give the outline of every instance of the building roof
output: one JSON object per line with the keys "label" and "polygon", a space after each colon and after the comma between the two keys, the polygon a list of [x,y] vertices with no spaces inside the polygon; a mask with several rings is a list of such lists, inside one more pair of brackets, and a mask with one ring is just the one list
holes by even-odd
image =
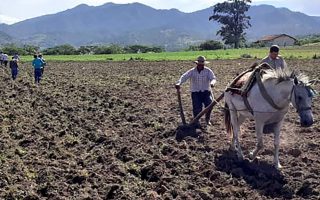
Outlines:
{"label": "building roof", "polygon": [[262,42],[271,41],[280,37],[285,36],[289,37],[295,40],[295,41],[298,40],[293,37],[286,34],[280,34],[276,35],[269,35],[265,36],[256,42]]}

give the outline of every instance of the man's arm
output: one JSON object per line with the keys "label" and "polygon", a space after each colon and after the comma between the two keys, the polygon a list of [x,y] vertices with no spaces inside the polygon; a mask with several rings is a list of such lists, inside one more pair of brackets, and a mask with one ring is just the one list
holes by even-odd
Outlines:
{"label": "man's arm", "polygon": [[287,63],[286,62],[282,57],[283,64],[282,68],[284,69],[287,68]]}
{"label": "man's arm", "polygon": [[190,70],[188,71],[182,75],[178,81],[176,83],[176,89],[180,89],[180,85],[187,81],[191,76],[192,74],[192,70]]}
{"label": "man's arm", "polygon": [[208,76],[210,82],[210,86],[213,87],[215,85],[216,81],[216,77],[212,70],[209,70],[209,75],[208,73],[209,78]]}

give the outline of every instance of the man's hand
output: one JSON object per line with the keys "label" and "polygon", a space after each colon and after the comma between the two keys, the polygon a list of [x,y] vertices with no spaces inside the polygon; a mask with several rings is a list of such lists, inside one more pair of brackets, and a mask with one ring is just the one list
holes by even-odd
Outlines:
{"label": "man's hand", "polygon": [[180,85],[177,85],[176,83],[175,88],[178,90],[180,90]]}

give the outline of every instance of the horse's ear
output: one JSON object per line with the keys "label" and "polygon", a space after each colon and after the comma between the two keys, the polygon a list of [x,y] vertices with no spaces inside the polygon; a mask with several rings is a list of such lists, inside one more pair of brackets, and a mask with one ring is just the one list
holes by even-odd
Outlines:
{"label": "horse's ear", "polygon": [[299,81],[297,77],[294,77],[294,84],[297,85],[299,84]]}
{"label": "horse's ear", "polygon": [[296,75],[295,71],[292,71],[290,75],[290,79],[291,77],[292,79],[296,77]]}

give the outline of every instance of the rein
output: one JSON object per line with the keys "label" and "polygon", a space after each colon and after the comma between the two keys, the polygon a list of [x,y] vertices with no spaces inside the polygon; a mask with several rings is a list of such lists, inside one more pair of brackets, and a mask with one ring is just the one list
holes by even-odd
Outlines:
{"label": "rein", "polygon": [[274,108],[277,110],[281,110],[284,109],[275,104],[273,100],[269,94],[268,93],[262,82],[260,75],[260,73],[256,73],[256,80],[261,93],[261,94],[266,101]]}

